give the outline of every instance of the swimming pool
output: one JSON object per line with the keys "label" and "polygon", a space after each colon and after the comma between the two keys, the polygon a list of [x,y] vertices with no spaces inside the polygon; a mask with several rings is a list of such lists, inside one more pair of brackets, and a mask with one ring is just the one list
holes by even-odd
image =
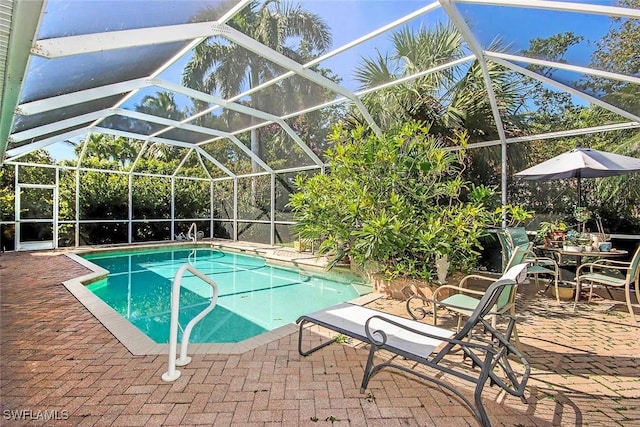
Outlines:
{"label": "swimming pool", "polygon": [[[338,303],[351,300],[366,292],[366,287],[360,286],[362,281],[354,277],[326,278],[298,269],[269,266],[264,258],[203,248],[175,248],[138,251],[123,251],[83,255],[85,259],[109,271],[108,276],[87,286],[89,290],[154,341],[158,343],[168,343],[169,332],[171,284],[176,273],[183,264],[190,263],[200,271],[214,280],[219,285],[219,297],[215,309],[196,325],[191,334],[190,343],[236,343],[293,322],[300,316]],[[180,293],[179,338],[185,325],[209,304],[212,293],[211,287],[187,271],[183,277]]]}

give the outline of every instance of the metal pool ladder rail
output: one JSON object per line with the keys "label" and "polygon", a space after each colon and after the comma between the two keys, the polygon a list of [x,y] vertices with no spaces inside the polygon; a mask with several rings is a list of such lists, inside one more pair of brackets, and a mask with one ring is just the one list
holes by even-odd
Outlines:
{"label": "metal pool ladder rail", "polygon": [[[180,267],[175,276],[172,284],[170,329],[169,346],[168,369],[162,376],[162,381],[174,381],[180,377],[181,373],[175,366],[184,366],[191,362],[191,358],[187,356],[188,341],[192,330],[196,323],[212,311],[216,304],[219,292],[217,283],[199,271],[190,264],[185,264]],[[182,277],[186,269],[211,286],[213,290],[213,294],[210,304],[187,324],[183,334],[180,350],[180,358],[176,360],[178,324],[180,290]]]}
{"label": "metal pool ladder rail", "polygon": [[191,224],[191,225],[187,232],[187,236],[186,236],[188,240],[193,240],[194,243],[198,242],[197,241],[198,235],[197,226],[195,222]]}

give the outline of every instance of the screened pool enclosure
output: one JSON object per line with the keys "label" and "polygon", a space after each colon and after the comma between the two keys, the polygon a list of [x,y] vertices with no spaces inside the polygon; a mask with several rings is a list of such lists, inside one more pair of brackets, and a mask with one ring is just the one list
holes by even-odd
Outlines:
{"label": "screened pool enclosure", "polygon": [[[433,112],[455,118],[470,132],[469,149],[497,149],[500,160],[495,167],[503,203],[507,203],[508,145],[537,141],[553,142],[565,138],[598,133],[636,132],[640,124],[640,68],[631,38],[622,38],[621,53],[628,40],[628,55],[607,56],[613,33],[638,32],[640,13],[637,1],[457,0],[307,0],[272,2],[240,0],[199,0],[171,1],[3,0],[0,7],[0,60],[2,192],[1,245],[4,250],[168,240],[186,231],[193,222],[208,237],[277,244],[293,241],[293,217],[287,205],[297,175],[325,173],[331,126],[337,123],[360,123],[379,134],[395,122],[421,114],[410,109],[428,97]],[[590,108],[598,118],[544,127],[527,124],[532,116],[553,113],[559,104]],[[393,114],[394,106],[405,102],[410,115]],[[484,115],[471,117],[468,110],[483,105]],[[553,105],[540,103],[539,93],[557,101]]]}

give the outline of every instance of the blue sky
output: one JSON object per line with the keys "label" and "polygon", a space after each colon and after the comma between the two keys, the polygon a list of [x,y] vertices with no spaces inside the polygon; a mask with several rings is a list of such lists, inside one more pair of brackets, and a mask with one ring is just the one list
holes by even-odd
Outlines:
{"label": "blue sky", "polygon": [[[575,13],[467,4],[460,3],[458,7],[464,17],[470,21],[469,25],[485,48],[496,38],[500,38],[515,51],[528,47],[531,39],[548,37],[558,33],[571,31],[586,38],[581,44],[572,48],[566,57],[572,64],[587,66],[593,45],[590,41],[598,40],[608,31],[611,20],[607,17]],[[431,1],[382,1],[302,0],[301,4],[309,10],[321,16],[333,30],[334,38],[334,48],[342,45],[396,19],[431,3]],[[437,23],[448,23],[449,19],[441,8],[413,20],[408,24],[414,27],[430,27]],[[341,55],[341,64],[347,73],[361,63],[361,57],[373,55],[372,49],[358,48],[348,54]],[[375,46],[383,52],[388,50],[390,32],[376,39]],[[598,4],[611,4],[609,1],[593,1]]]}
{"label": "blue sky", "polygon": [[[510,52],[517,52],[529,46],[529,41],[534,38],[543,38],[568,31],[584,36],[584,41],[570,49],[567,55],[568,62],[575,65],[588,66],[591,52],[594,48],[593,41],[601,38],[608,30],[611,22],[608,17],[586,14],[467,4],[458,4],[459,8],[464,17],[470,21],[470,26],[485,48],[496,38],[502,39],[504,45],[510,46]],[[333,38],[333,49],[340,47],[393,21],[432,3],[424,0],[297,0],[304,8],[320,16],[331,27]],[[373,57],[376,53],[376,49],[383,53],[390,50],[390,36],[395,30],[391,30],[365,43],[324,62],[319,66],[331,69],[343,78],[343,83],[349,90],[355,90],[357,85],[351,77],[354,71],[362,62],[362,57]],[[407,24],[415,28],[422,27],[433,27],[438,23],[445,24],[449,23],[449,18],[440,7],[411,21]],[[175,65],[166,76],[179,80],[180,71],[187,59]],[[610,3],[609,1],[594,1],[599,4]]]}
{"label": "blue sky", "polygon": [[[612,21],[607,17],[584,14],[469,4],[457,5],[485,49],[496,38],[500,38],[515,53],[528,46],[531,39],[570,31],[582,36],[586,39],[568,52],[567,61],[575,65],[588,66],[591,52],[594,48],[594,41],[601,38],[609,29]],[[297,0],[304,8],[322,17],[332,30],[333,38],[332,50],[433,2],[421,0]],[[81,16],[88,16],[82,8],[65,8],[47,17],[47,21],[56,23],[41,30],[41,36],[55,36],[65,34],[65,25],[80,19],[80,28],[76,33],[91,32],[96,29],[128,28],[127,20],[136,15],[135,11],[128,13],[122,22],[110,19],[109,7],[119,2],[90,1],[85,3],[70,2],[62,0],[51,0],[49,5],[69,3],[91,5],[95,9],[91,20],[82,21]],[[384,53],[390,49],[389,40],[393,30],[320,64],[321,67],[330,68],[343,78],[343,83],[348,89],[356,90],[356,82],[351,78],[353,70],[362,62],[362,57],[374,57],[376,49]],[[133,3],[140,11],[149,10],[149,4],[163,5],[150,20],[167,24],[184,21],[184,13],[192,13],[205,3],[200,1],[173,2],[169,1],[146,3],[146,9],[139,5],[145,2]],[[438,23],[448,23],[449,19],[440,7],[433,11],[409,22],[412,27],[430,27]],[[183,59],[162,76],[179,83],[182,68],[188,59]],[[127,104],[132,105],[142,99],[142,93]],[[610,5],[611,1],[593,1],[593,3]]]}

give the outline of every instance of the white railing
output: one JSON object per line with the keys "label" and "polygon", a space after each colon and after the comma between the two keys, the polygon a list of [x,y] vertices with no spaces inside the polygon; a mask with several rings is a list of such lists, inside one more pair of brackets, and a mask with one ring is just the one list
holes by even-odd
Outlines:
{"label": "white railing", "polygon": [[[212,279],[205,275],[189,264],[181,265],[172,283],[171,304],[171,311],[168,364],[168,371],[162,375],[162,381],[174,381],[180,377],[180,371],[176,369],[176,366],[184,366],[191,362],[191,358],[187,356],[188,345],[191,332],[194,326],[214,308],[217,302],[218,294],[218,286]],[[179,304],[180,290],[182,277],[187,269],[189,271],[212,287],[213,291],[210,304],[189,322],[184,330],[180,350],[180,356],[176,361],[178,326]]]}
{"label": "white railing", "polygon": [[197,230],[197,226],[195,222],[191,224],[191,225],[187,232],[187,240],[193,240],[194,243],[198,242],[197,241],[197,234],[198,234]]}

